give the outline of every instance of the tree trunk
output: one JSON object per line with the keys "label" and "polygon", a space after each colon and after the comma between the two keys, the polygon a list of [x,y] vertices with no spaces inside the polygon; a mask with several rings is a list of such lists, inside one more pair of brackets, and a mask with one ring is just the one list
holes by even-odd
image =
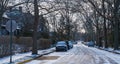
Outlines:
{"label": "tree trunk", "polygon": [[33,43],[32,54],[38,54],[37,49],[37,30],[39,18],[39,13],[37,0],[34,0],[34,19],[33,32]]}
{"label": "tree trunk", "polygon": [[[105,48],[108,48],[107,37],[107,32],[106,23],[106,19],[104,18],[103,17],[104,21],[104,28],[103,26],[104,30],[104,36]],[[105,3],[104,5],[105,0],[102,0],[103,13],[105,17],[105,12],[106,14],[105,10],[106,12],[105,7]]]}
{"label": "tree trunk", "polygon": [[117,14],[119,8],[120,2],[119,0],[114,0],[114,24],[115,22],[114,27],[114,49],[117,50],[119,45],[118,42],[119,44],[119,28],[118,30],[119,26],[118,23],[119,25],[119,19],[116,17],[118,17]]}
{"label": "tree trunk", "polygon": [[96,32],[96,36],[97,36],[96,40],[96,44],[98,47],[100,43],[99,40],[100,35],[99,31],[100,33],[99,29],[98,22],[97,20]]}

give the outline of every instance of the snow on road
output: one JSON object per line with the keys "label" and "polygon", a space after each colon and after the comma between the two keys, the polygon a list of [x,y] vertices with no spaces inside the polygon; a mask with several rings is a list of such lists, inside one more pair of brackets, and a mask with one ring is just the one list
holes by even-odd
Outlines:
{"label": "snow on road", "polygon": [[[74,48],[70,50],[69,50],[66,52],[55,52],[48,55],[45,55],[45,58],[41,59],[37,59],[27,63],[25,64],[120,64],[120,55],[112,53],[105,51],[90,47],[88,47],[80,43],[76,45],[74,45]],[[51,57],[58,56],[58,58],[54,59],[49,59],[51,58],[47,59],[47,56],[53,58]]]}

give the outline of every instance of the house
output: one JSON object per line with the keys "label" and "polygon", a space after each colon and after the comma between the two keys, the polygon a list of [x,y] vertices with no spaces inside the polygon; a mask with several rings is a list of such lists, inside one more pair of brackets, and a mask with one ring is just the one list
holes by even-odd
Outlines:
{"label": "house", "polygon": [[[16,29],[19,29],[14,32],[15,35],[20,32],[21,32],[21,36],[32,36],[33,26],[34,20],[34,16],[29,12],[31,11],[25,12],[22,11],[22,7],[17,8],[19,9],[15,8],[10,11],[6,11],[4,14],[3,19],[1,23],[1,26],[4,25],[4,29],[3,27],[1,32],[6,31],[5,26],[7,21],[10,20],[11,17],[11,19],[16,21],[18,25],[18,28]],[[38,25],[38,32],[44,33],[49,32],[48,26],[47,22],[49,22],[42,16],[44,15],[40,15],[39,18],[40,21]],[[7,35],[9,34],[4,34],[0,33],[3,35]]]}

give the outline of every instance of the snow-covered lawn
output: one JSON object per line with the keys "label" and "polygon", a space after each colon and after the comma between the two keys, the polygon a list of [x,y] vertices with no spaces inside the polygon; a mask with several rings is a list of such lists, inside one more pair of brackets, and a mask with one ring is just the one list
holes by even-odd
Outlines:
{"label": "snow-covered lawn", "polygon": [[[32,55],[31,56],[32,52],[23,53],[19,54],[16,54],[12,56],[12,61],[15,63],[20,62],[25,60],[30,59],[34,57],[42,55],[53,51],[55,49],[53,48],[49,49],[43,50],[38,50],[38,54],[40,55]],[[1,58],[0,59],[0,64],[6,64],[10,62],[10,56],[5,57]]]}
{"label": "snow-covered lawn", "polygon": [[[29,53],[17,54],[16,54],[12,56],[12,60],[15,61],[17,59],[18,59],[22,58],[26,56],[30,56],[31,54],[31,52],[27,52]],[[0,64],[6,63],[10,62],[10,57],[8,55],[7,57],[1,58],[0,59]]]}

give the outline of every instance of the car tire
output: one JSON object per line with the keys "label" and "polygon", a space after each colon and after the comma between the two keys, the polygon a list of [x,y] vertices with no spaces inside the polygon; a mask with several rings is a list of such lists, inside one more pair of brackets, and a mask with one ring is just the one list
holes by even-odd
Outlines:
{"label": "car tire", "polygon": [[64,50],[67,51],[67,49]]}
{"label": "car tire", "polygon": [[65,51],[69,50],[67,49],[66,47]]}

